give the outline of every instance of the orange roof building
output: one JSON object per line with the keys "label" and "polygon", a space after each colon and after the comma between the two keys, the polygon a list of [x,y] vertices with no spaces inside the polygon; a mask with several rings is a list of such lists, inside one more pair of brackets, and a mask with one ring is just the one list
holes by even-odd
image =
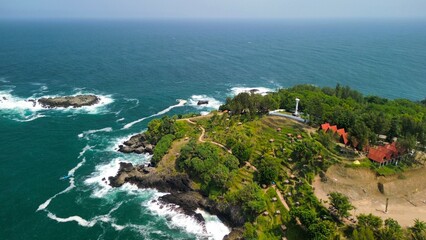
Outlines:
{"label": "orange roof building", "polygon": [[349,143],[348,136],[348,135],[344,128],[340,128],[342,129],[338,129],[337,132],[340,137],[342,142],[346,145]]}
{"label": "orange roof building", "polygon": [[371,160],[380,164],[384,164],[397,158],[399,154],[399,152],[396,146],[395,142],[391,143],[393,144],[388,144],[384,146],[380,146],[376,148],[371,148],[369,149],[368,158]]}
{"label": "orange roof building", "polygon": [[323,123],[325,124],[321,124],[321,128],[324,132],[328,132],[326,131],[330,128],[330,124],[328,123]]}
{"label": "orange roof building", "polygon": [[330,125],[329,123],[325,123],[321,125],[321,129],[325,132],[332,131],[330,132],[336,133],[339,135],[340,139],[340,141],[346,145],[349,143],[348,136],[348,135],[344,128],[338,129],[336,125]]}

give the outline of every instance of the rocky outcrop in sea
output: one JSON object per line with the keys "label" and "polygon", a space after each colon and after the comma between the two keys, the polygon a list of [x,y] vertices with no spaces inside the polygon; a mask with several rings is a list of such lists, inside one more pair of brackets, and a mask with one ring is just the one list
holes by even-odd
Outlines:
{"label": "rocky outcrop in sea", "polygon": [[77,95],[75,96],[66,96],[47,98],[42,98],[38,99],[39,104],[43,107],[46,108],[51,108],[62,107],[66,108],[71,107],[76,108],[86,106],[90,106],[98,103],[100,99],[97,96],[93,95]]}

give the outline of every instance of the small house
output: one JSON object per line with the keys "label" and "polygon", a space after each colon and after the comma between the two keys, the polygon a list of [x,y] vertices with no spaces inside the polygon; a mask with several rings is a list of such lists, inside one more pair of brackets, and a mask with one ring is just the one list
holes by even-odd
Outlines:
{"label": "small house", "polygon": [[396,142],[391,143],[393,144],[389,144],[382,146],[381,146],[374,148],[373,147],[369,149],[369,152],[367,156],[370,160],[377,163],[381,166],[386,165],[390,163],[394,163],[397,164],[398,162],[399,156],[399,152],[396,146]]}

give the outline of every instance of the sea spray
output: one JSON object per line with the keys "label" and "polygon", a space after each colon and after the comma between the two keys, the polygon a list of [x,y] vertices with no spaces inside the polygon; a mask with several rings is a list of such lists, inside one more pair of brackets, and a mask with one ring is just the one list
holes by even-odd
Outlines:
{"label": "sea spray", "polygon": [[51,219],[56,221],[60,223],[76,221],[80,226],[87,227],[92,227],[98,222],[115,223],[115,219],[111,217],[111,214],[115,211],[120,207],[122,203],[121,202],[117,204],[116,204],[107,214],[96,216],[92,218],[89,220],[87,220],[77,215],[72,216],[64,218],[56,216],[55,214],[51,212],[46,210],[47,214],[47,216]]}
{"label": "sea spray", "polygon": [[[64,108],[60,107],[54,108],[46,108],[41,105],[37,100],[41,98],[58,97],[58,95],[48,95],[38,96],[45,91],[48,87],[41,87],[37,93],[30,97],[26,98],[16,96],[12,94],[13,90],[10,89],[6,90],[0,90],[0,113],[7,113],[3,116],[10,116],[10,119],[20,122],[29,122],[39,118],[46,117],[48,112],[54,111],[67,112],[79,113],[92,114],[98,114],[106,112],[105,106],[110,104],[114,101],[111,96],[107,95],[97,95],[99,99],[99,102],[93,105],[89,106],[84,106],[77,108]],[[83,93],[77,93],[75,94],[69,96],[81,95]],[[37,113],[39,112],[43,112],[43,114]]]}
{"label": "sea spray", "polygon": [[147,117],[142,118],[135,121],[129,123],[125,125],[124,126],[122,129],[127,129],[138,123],[150,118],[158,116],[166,113],[173,109],[173,108],[180,107],[184,106],[187,102],[186,100],[178,99],[177,100],[179,103],[175,105],[170,106],[167,108],[159,112],[154,114]]}
{"label": "sea spray", "polygon": [[248,93],[252,92],[258,94],[265,95],[271,92],[274,92],[275,90],[270,88],[262,87],[232,87],[231,90],[231,95],[233,95],[234,96],[244,92]]}
{"label": "sea spray", "polygon": [[83,131],[82,133],[78,134],[79,139],[80,138],[84,138],[82,137],[87,136],[94,133],[103,132],[111,132],[113,129],[110,127],[106,127],[106,128],[91,130]]}
{"label": "sea spray", "polygon": [[[199,110],[203,109],[218,110],[219,108],[223,103],[220,101],[212,97],[205,95],[192,95],[190,99],[188,101],[188,105],[194,107]],[[198,104],[199,101],[206,101],[209,103],[198,105]]]}

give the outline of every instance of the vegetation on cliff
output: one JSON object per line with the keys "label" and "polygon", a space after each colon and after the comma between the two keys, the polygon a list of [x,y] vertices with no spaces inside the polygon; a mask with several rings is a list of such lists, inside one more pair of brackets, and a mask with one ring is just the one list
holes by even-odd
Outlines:
{"label": "vegetation on cliff", "polygon": [[258,94],[242,93],[233,98],[228,98],[223,106],[220,107],[221,110],[228,110],[236,114],[240,114],[244,115],[246,119],[252,119],[278,108],[292,111],[295,107],[295,98],[301,99],[299,106],[299,111],[303,113],[304,117],[308,119],[311,125],[316,126],[325,122],[329,122],[349,131],[351,141],[355,140],[359,143],[357,147],[360,149],[369,142],[374,143],[378,140],[377,135],[379,134],[386,135],[389,141],[394,137],[406,139],[405,144],[412,148],[416,141],[426,145],[426,110],[424,102],[414,102],[404,99],[399,99],[391,100],[375,96],[364,96],[360,93],[347,87],[343,87],[338,84],[335,88],[331,88],[327,87],[321,88],[310,85],[300,85],[285,89],[281,89],[276,92],[263,96]]}
{"label": "vegetation on cliff", "polygon": [[[312,185],[315,176],[325,172],[332,165],[342,161],[346,158],[335,148],[334,137],[317,131],[318,123],[329,122],[345,128],[349,131],[351,141],[359,141],[359,147],[377,142],[377,134],[386,134],[388,138],[398,137],[401,143],[411,148],[418,141],[423,145],[426,140],[426,108],[420,103],[416,103],[406,100],[389,100],[377,97],[367,97],[347,87],[321,88],[308,85],[300,85],[263,96],[251,93],[242,93],[227,101],[220,109],[229,111],[211,113],[207,116],[201,116],[186,118],[185,116],[165,117],[151,121],[145,134],[146,138],[155,145],[152,161],[153,165],[159,165],[157,171],[177,172],[189,176],[194,188],[225,209],[232,206],[242,209],[240,213],[245,220],[243,236],[247,239],[280,239],[283,235],[290,239],[333,239],[343,237],[351,239],[383,239],[382,236],[392,236],[387,239],[402,239],[410,235],[412,239],[425,233],[420,220],[415,230],[404,230],[392,219],[386,220],[384,225],[372,215],[359,215],[357,224],[348,223],[352,207],[347,197],[341,193],[330,194],[330,203],[338,212],[334,213],[315,197]],[[301,98],[300,107],[304,117],[310,120],[310,126],[280,117],[264,116],[269,111],[277,108],[293,109],[295,97]]]}

